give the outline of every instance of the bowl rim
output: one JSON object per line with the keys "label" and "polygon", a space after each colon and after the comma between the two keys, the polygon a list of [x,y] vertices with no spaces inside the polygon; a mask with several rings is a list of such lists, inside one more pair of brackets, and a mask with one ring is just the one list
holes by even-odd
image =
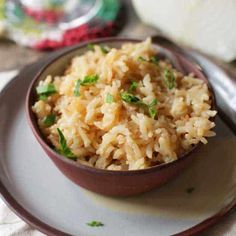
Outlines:
{"label": "bowl rim", "polygon": [[[108,175],[134,175],[145,174],[170,167],[176,165],[181,162],[188,158],[192,154],[203,144],[201,143],[197,144],[189,150],[184,153],[177,159],[168,163],[164,163],[143,169],[127,170],[114,170],[100,169],[96,167],[89,166],[69,159],[52,149],[46,141],[38,126],[35,115],[31,108],[33,90],[36,83],[44,71],[48,69],[54,63],[59,60],[66,55],[83,48],[90,44],[100,44],[110,42],[128,42],[135,43],[142,42],[142,39],[138,39],[122,37],[108,37],[92,40],[87,41],[65,49],[56,56],[51,59],[44,65],[41,68],[33,78],[27,90],[25,105],[26,117],[29,125],[33,133],[37,140],[44,150],[54,156],[61,161],[72,166],[82,170],[89,171],[101,174]],[[191,65],[197,71],[201,74],[201,78],[207,86],[209,90],[211,98],[211,108],[215,110],[216,108],[215,99],[215,95],[211,86],[201,67],[184,56],[175,51],[168,48],[164,47],[154,40],[152,44],[161,48],[167,51],[172,55],[176,57],[180,58]],[[214,118],[210,120],[214,120],[215,116]]]}

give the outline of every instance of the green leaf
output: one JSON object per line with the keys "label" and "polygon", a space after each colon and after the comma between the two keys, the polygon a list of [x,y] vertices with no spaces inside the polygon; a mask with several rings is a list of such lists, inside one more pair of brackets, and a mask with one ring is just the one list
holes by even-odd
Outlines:
{"label": "green leaf", "polygon": [[114,98],[113,97],[109,92],[106,96],[106,100],[105,98],[106,103],[109,103],[110,104],[114,102]]}
{"label": "green leaf", "polygon": [[36,91],[39,97],[39,100],[45,101],[47,98],[49,96],[57,92],[54,85],[51,83],[50,83],[46,85],[40,85],[36,87]]}
{"label": "green leaf", "polygon": [[97,75],[88,75],[84,77],[84,78],[82,82],[79,78],[76,82],[74,90],[74,96],[78,97],[79,95],[80,97],[80,86],[85,86],[95,84],[99,78],[99,76]]}
{"label": "green leaf", "polygon": [[148,111],[151,118],[155,119],[156,115],[157,115],[157,110],[154,108],[153,108],[156,104],[157,106],[158,101],[159,100],[155,99],[148,105],[147,104],[148,108]]}
{"label": "green leaf", "polygon": [[154,56],[152,56],[149,61],[150,62],[156,65],[157,65],[158,62],[158,58]]}
{"label": "green leaf", "polygon": [[153,106],[157,105],[158,101],[159,100],[155,99],[149,104],[149,107],[153,107]]}
{"label": "green leaf", "polygon": [[158,58],[154,56],[153,56],[149,59],[145,59],[144,57],[140,56],[139,55],[138,60],[145,62],[147,62],[157,65],[158,63]]}
{"label": "green leaf", "polygon": [[149,61],[144,58],[145,57],[140,56],[139,55],[138,60],[141,61],[147,62]]}
{"label": "green leaf", "polygon": [[99,78],[99,76],[97,75],[88,75],[86,76],[85,76],[83,81],[81,81],[80,85],[84,86],[89,85],[95,84]]}
{"label": "green leaf", "polygon": [[130,91],[130,93],[136,90],[138,86],[138,83],[134,81],[132,81],[130,86],[128,90],[129,93]]}
{"label": "green leaf", "polygon": [[40,95],[45,95],[49,96],[50,95],[57,92],[55,88],[54,84],[50,83],[46,85],[39,85],[36,89],[37,94]]}
{"label": "green leaf", "polygon": [[87,46],[87,47],[89,50],[94,51],[94,44],[89,43]]}
{"label": "green leaf", "polygon": [[51,114],[49,115],[45,117],[44,117],[43,121],[44,125],[48,127],[54,124],[56,119],[56,116],[53,114]]}
{"label": "green leaf", "polygon": [[77,159],[73,153],[67,145],[67,144],[66,140],[62,132],[58,127],[57,129],[59,137],[60,150],[59,148],[58,152],[61,154],[67,157],[72,160],[76,161]]}
{"label": "green leaf", "polygon": [[[105,54],[109,53],[109,49],[105,46],[101,45],[102,46],[99,46],[102,52]],[[96,50],[94,48],[95,45],[90,43],[90,44],[87,45],[87,48],[92,51]]]}
{"label": "green leaf", "polygon": [[78,97],[79,95],[80,97],[80,90],[79,92],[80,89],[81,81],[82,80],[78,79],[75,84],[74,92],[74,96]]}
{"label": "green leaf", "polygon": [[148,109],[150,117],[154,119],[155,119],[155,118],[157,114],[157,110],[153,108],[151,108],[149,107]]}
{"label": "green leaf", "polygon": [[90,221],[92,222],[88,222],[87,225],[93,227],[100,227],[105,225],[101,222],[99,221]]}
{"label": "green leaf", "polygon": [[164,82],[167,87],[167,88],[171,90],[172,89],[176,86],[176,79],[173,72],[172,73],[169,69],[165,69],[164,72]]}
{"label": "green leaf", "polygon": [[109,53],[109,49],[106,47],[101,45],[100,47],[101,51],[105,54]]}
{"label": "green leaf", "polygon": [[132,104],[137,104],[142,103],[141,99],[137,97],[132,94],[126,92],[122,92],[121,95],[121,99],[126,102]]}
{"label": "green leaf", "polygon": [[39,100],[45,101],[47,98],[47,96],[43,94],[39,96]]}

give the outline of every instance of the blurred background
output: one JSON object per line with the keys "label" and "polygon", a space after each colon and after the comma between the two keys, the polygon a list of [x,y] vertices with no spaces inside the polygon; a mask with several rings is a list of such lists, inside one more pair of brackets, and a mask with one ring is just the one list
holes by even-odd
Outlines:
{"label": "blurred background", "polygon": [[234,31],[234,22],[236,7],[236,0],[209,0],[205,1],[197,0],[181,0],[177,1],[169,0],[80,0],[43,0],[39,1],[29,0],[0,0],[0,56],[5,59],[0,62],[0,71],[15,69],[20,69],[25,65],[33,62],[42,56],[52,51],[84,41],[91,39],[102,37],[115,36],[134,37],[143,39],[149,36],[159,34],[163,34],[180,44],[184,44],[197,49],[213,57],[220,62],[226,62],[228,66],[234,70],[234,60],[236,57],[236,31]]}

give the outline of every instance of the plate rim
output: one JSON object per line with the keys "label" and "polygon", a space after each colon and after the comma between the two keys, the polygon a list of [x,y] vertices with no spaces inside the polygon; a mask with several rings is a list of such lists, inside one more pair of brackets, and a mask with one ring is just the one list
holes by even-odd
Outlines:
{"label": "plate rim", "polygon": [[[45,223],[33,215],[20,204],[11,194],[0,179],[0,197],[9,208],[20,218],[25,222],[34,228],[45,234],[49,236],[71,236],[71,234],[61,231]],[[174,234],[174,236],[183,236],[196,235],[204,231],[217,223],[222,219],[236,210],[236,203],[232,205],[229,204],[222,209],[217,213],[212,216],[189,228],[185,230],[178,233]],[[0,93],[0,95],[8,91],[13,84],[19,80],[24,75],[25,71],[30,71],[36,74],[38,74],[42,69],[38,70],[37,66],[43,67],[40,65],[52,60],[56,57],[62,53],[68,52],[79,46],[75,45],[58,51],[50,54],[43,57],[37,62],[27,66],[5,86]],[[126,40],[131,38],[122,38]],[[96,43],[97,40],[91,41]],[[83,43],[87,45],[87,42]],[[109,37],[105,40],[110,39]]]}

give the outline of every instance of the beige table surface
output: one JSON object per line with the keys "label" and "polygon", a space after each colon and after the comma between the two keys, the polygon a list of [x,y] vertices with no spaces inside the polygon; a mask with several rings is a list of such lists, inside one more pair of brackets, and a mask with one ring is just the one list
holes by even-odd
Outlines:
{"label": "beige table surface", "polygon": [[[42,52],[36,51],[16,45],[16,44],[7,40],[1,39],[0,42],[0,72],[2,71],[16,69],[20,69],[26,65],[36,61],[43,56],[50,52]],[[144,38],[154,35],[158,33],[157,29],[151,27],[144,24],[139,20],[132,7],[130,1],[126,1],[128,12],[127,21],[125,26],[118,36],[122,36]],[[219,236],[223,235],[226,236],[231,236],[236,235],[236,211],[225,218],[223,221],[209,229],[208,231],[200,235],[211,236]],[[227,67],[236,74],[236,63],[227,64],[217,61]]]}

